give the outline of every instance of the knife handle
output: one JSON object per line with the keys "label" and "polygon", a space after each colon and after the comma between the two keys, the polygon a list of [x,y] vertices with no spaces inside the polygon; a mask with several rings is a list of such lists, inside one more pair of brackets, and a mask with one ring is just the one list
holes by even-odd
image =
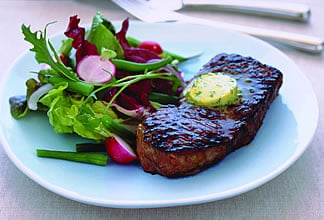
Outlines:
{"label": "knife handle", "polygon": [[265,40],[279,43],[291,46],[295,48],[306,52],[315,53],[322,53],[324,44],[324,40],[318,37],[288,32],[255,27],[240,25],[223,22],[216,21],[184,15],[178,13],[178,21],[193,23],[194,24],[205,25],[213,27],[228,29],[236,31],[257,37]]}
{"label": "knife handle", "polygon": [[310,7],[307,5],[299,3],[286,2],[282,1],[273,1],[243,0],[183,0],[183,4],[190,6],[190,5],[195,6],[212,6],[216,9],[240,12],[260,15],[264,15],[273,17],[290,19],[304,22],[308,21],[310,17]]}

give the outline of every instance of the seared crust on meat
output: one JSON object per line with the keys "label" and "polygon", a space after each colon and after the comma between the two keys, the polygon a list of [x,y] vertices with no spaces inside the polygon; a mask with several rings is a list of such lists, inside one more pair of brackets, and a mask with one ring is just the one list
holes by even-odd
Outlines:
{"label": "seared crust on meat", "polygon": [[169,177],[175,177],[191,175],[197,173],[221,160],[231,152],[242,146],[246,145],[252,141],[262,123],[264,117],[268,108],[277,95],[282,82],[282,73],[275,68],[261,63],[250,57],[245,57],[235,54],[219,54],[208,62],[200,71],[198,75],[210,72],[220,72],[227,74],[236,79],[242,96],[240,103],[224,107],[210,108],[201,107],[190,104],[184,101],[178,106],[171,105],[163,106],[155,112],[147,116],[143,122],[138,126],[137,133],[137,154],[140,162],[144,170],[153,174],[157,173]]}

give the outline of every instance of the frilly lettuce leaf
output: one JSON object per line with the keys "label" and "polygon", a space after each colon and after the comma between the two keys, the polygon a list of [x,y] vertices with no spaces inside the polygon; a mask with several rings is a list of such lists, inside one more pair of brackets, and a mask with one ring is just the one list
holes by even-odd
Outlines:
{"label": "frilly lettuce leaf", "polygon": [[[100,142],[104,140],[111,135],[111,130],[106,128],[101,121],[102,116],[107,116],[113,119],[117,119],[117,115],[101,101],[96,101],[92,103],[83,104],[84,97],[74,97],[70,95],[66,95],[65,91],[68,85],[65,82],[58,84],[43,97],[40,100],[40,104],[41,103],[49,108],[47,112],[50,124],[54,127],[55,132],[60,133],[76,133],[82,137],[92,139],[96,141]],[[85,112],[81,110],[86,108],[88,112]]]}

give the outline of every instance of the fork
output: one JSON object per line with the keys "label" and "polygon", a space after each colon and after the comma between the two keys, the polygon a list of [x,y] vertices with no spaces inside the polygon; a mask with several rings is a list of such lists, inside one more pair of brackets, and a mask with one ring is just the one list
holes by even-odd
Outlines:
{"label": "fork", "polygon": [[272,30],[254,27],[233,24],[224,22],[214,21],[209,20],[196,17],[187,16],[177,12],[164,9],[154,8],[148,5],[146,1],[142,0],[113,0],[114,4],[115,3],[128,12],[139,19],[145,22],[151,23],[162,22],[176,22],[176,21],[209,26],[219,28],[228,29],[251,35],[268,41],[280,43],[286,45],[291,46],[300,50],[313,53],[318,53],[322,52],[324,43],[323,40],[317,37],[288,32]]}

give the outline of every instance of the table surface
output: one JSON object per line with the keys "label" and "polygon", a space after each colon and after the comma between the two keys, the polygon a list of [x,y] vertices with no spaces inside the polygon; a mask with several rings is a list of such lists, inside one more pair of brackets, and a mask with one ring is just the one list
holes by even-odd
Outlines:
{"label": "table surface", "polygon": [[[6,155],[4,150],[0,145],[0,219],[99,219],[103,218],[114,219],[216,219],[324,219],[324,167],[323,154],[324,132],[322,108],[324,104],[323,86],[324,82],[324,59],[323,54],[307,54],[290,48],[279,46],[281,50],[296,63],[309,79],[318,98],[320,110],[319,124],[314,138],[306,152],[285,172],[270,182],[250,192],[228,199],[204,204],[164,208],[140,209],[117,209],[92,206],[67,199],[46,190],[19,171]],[[0,79],[17,57],[28,49],[29,45],[21,38],[20,27],[21,23],[32,24],[34,29],[42,29],[47,22],[55,20],[64,21],[71,15],[78,14],[84,23],[90,23],[94,14],[99,10],[112,20],[121,20],[128,16],[134,18],[107,0],[45,1],[6,1],[0,0],[0,4],[1,58],[1,68]],[[210,19],[221,19],[239,24],[251,24],[255,26],[289,31],[318,36],[324,39],[324,2],[315,0],[295,0],[295,2],[307,3],[311,6],[312,16],[309,23],[302,23],[277,19],[225,12],[214,12],[210,10],[202,9],[198,11],[191,8],[184,9],[183,13],[200,16]],[[59,22],[51,27],[51,31],[55,33],[65,29],[65,22]]]}

